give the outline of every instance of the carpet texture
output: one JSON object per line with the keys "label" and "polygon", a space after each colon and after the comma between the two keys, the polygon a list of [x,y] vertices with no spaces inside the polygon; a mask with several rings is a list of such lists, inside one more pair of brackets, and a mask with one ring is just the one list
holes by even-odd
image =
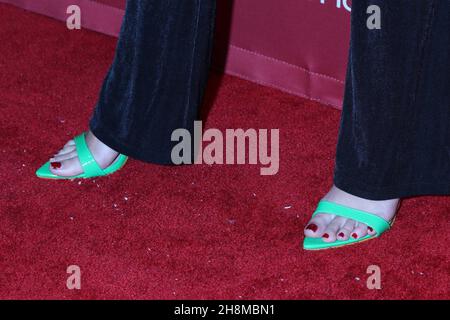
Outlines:
{"label": "carpet texture", "polygon": [[[6,5],[0,5],[0,184],[0,299],[116,299],[121,298],[140,299],[357,299],[450,298],[450,243],[449,223],[450,201],[448,197],[421,197],[404,201],[394,228],[379,239],[355,246],[323,252],[306,252],[301,249],[302,229],[320,198],[331,185],[334,156],[340,112],[332,108],[232,77],[213,74],[205,107],[208,112],[207,127],[224,128],[280,128],[280,172],[274,176],[259,176],[259,165],[162,167],[131,160],[124,169],[109,177],[86,181],[51,181],[36,179],[34,171],[69,139],[86,128],[104,76],[113,56],[116,39],[87,31],[68,31],[62,23]],[[366,285],[367,269],[371,264],[381,267],[382,290],[369,290]],[[68,290],[66,267],[77,264],[81,269],[81,290]]]}

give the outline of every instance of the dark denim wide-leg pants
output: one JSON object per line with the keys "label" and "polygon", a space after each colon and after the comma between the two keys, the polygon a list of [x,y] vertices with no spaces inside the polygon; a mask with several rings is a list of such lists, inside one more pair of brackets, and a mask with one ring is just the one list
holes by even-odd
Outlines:
{"label": "dark denim wide-leg pants", "polygon": [[[450,60],[449,56],[450,0],[354,0],[353,4],[351,45],[344,103],[336,159],[334,182],[338,187],[355,195],[377,200],[425,194],[450,194]],[[114,61],[104,81],[99,100],[89,127],[99,139],[117,151],[137,159],[154,163],[169,164],[172,146],[171,136],[173,129],[184,128],[192,131],[205,88],[209,67],[215,16],[215,0],[128,0]],[[381,30],[368,30],[366,23],[368,16],[366,12],[369,5],[378,5],[381,9]]]}
{"label": "dark denim wide-leg pants", "polygon": [[[450,0],[354,0],[352,11],[352,34],[344,103],[336,157],[334,182],[336,186],[354,195],[375,200],[430,194],[450,194]],[[378,5],[381,9],[381,30],[369,30],[367,26],[367,8],[371,5]]]}
{"label": "dark denim wide-leg pants", "polygon": [[172,131],[177,128],[184,128],[192,131],[207,81],[215,19],[215,0],[128,0],[114,59],[102,87],[98,103],[90,123],[90,129],[100,140],[112,148],[124,154],[140,160],[162,164],[171,164],[171,149],[176,142],[171,142]]}

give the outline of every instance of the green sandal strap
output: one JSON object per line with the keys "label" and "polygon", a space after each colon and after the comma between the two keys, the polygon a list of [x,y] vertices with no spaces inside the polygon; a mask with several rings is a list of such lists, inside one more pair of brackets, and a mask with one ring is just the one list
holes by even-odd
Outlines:
{"label": "green sandal strap", "polygon": [[331,214],[351,219],[360,222],[364,223],[372,228],[376,231],[378,236],[390,228],[390,223],[382,218],[370,213],[345,206],[334,203],[327,201],[323,200],[320,201],[316,210],[313,215],[314,216],[318,214]]}
{"label": "green sandal strap", "polygon": [[84,175],[89,177],[94,176],[100,176],[104,175],[103,169],[98,165],[88,147],[85,140],[85,133],[82,133],[74,138],[75,143],[79,160],[84,171]]}

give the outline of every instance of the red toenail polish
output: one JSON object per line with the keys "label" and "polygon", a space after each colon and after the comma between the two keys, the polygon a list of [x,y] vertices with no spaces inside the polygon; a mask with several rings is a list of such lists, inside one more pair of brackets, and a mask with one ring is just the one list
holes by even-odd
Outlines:
{"label": "red toenail polish", "polygon": [[61,163],[59,162],[52,162],[51,165],[53,169],[59,169],[61,167]]}
{"label": "red toenail polish", "polygon": [[323,238],[329,238],[329,236],[326,232],[324,235],[323,233]]}
{"label": "red toenail polish", "polygon": [[358,239],[358,236],[355,232],[354,234],[353,232],[352,237],[356,239],[357,237]]}
{"label": "red toenail polish", "polygon": [[342,232],[337,235],[340,237],[344,237],[345,236],[343,232]]}
{"label": "red toenail polish", "polygon": [[312,230],[310,231],[316,232],[318,228],[317,225],[313,224],[309,224],[306,228],[308,230]]}
{"label": "red toenail polish", "polygon": [[369,232],[373,232],[373,228],[369,226],[368,228]]}

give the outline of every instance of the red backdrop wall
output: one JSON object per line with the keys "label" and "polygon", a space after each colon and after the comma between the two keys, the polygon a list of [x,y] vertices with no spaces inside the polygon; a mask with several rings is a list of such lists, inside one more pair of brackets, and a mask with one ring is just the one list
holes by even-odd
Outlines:
{"label": "red backdrop wall", "polygon": [[[322,102],[340,108],[342,99],[348,50],[351,0],[218,0],[218,16],[214,62],[215,66],[223,69],[228,73],[265,85],[275,87],[288,92]],[[70,5],[77,4],[81,9],[83,27],[116,36],[119,31],[125,0],[0,0],[12,4],[62,20],[67,18],[66,8]]]}

